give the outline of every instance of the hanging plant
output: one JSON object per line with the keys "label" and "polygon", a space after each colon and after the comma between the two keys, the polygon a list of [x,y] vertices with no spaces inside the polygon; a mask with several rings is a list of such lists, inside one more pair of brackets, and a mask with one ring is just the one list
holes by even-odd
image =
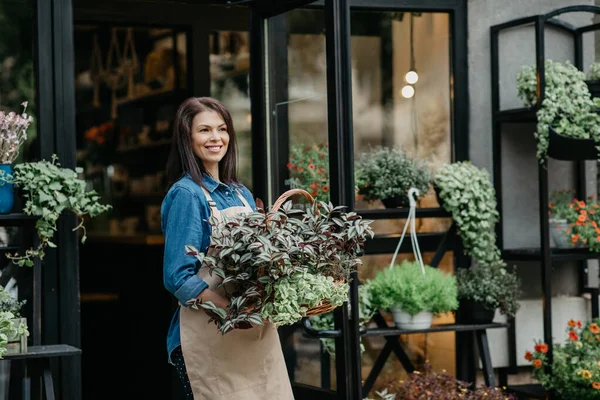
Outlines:
{"label": "hanging plant", "polygon": [[16,165],[14,175],[8,175],[0,171],[0,180],[11,182],[22,190],[25,201],[24,214],[40,217],[35,224],[40,243],[36,248],[26,250],[24,255],[10,254],[6,256],[19,266],[33,266],[35,257],[43,260],[45,247],[57,247],[51,240],[54,235],[58,218],[65,211],[72,211],[79,219],[79,223],[74,230],[83,229],[83,234],[81,242],[85,244],[86,236],[84,221],[84,216],[94,217],[110,209],[111,205],[103,205],[98,202],[99,198],[96,192],[87,190],[85,181],[78,178],[77,174],[83,172],[79,167],[75,170],[67,168],[61,168],[57,156],[53,154],[51,162],[45,160],[36,162],[29,162]]}
{"label": "hanging plant", "polygon": [[[542,163],[547,157],[549,142],[550,129],[554,129],[559,134],[570,138],[585,139],[592,139],[596,145],[596,149],[600,151],[600,115],[595,111],[600,105],[600,101],[592,98],[585,80],[585,74],[579,70],[568,61],[563,63],[546,60],[545,65],[545,98],[537,113],[537,130],[535,134],[537,141],[537,157]],[[518,96],[523,100],[525,107],[531,107],[537,105],[537,69],[533,66],[526,66],[517,74],[517,82]]]}
{"label": "hanging plant", "polygon": [[488,266],[505,265],[496,244],[496,237],[494,228],[499,219],[495,191],[489,179],[489,175],[485,169],[479,169],[469,162],[458,162],[443,166],[439,168],[434,179],[443,206],[452,216],[464,245],[466,253],[473,257],[478,264]]}

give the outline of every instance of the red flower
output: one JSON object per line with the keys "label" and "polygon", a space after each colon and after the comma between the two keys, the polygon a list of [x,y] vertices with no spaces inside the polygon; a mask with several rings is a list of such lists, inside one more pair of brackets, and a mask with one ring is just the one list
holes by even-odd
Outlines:
{"label": "red flower", "polygon": [[323,186],[322,190],[324,191],[322,192],[328,192],[329,189],[327,185]]}
{"label": "red flower", "polygon": [[524,358],[528,361],[531,361],[533,357],[533,354],[529,351],[528,350],[525,354]]}
{"label": "red flower", "polygon": [[570,331],[569,334],[569,338],[574,341],[577,341],[578,339],[578,335],[574,331]]}
{"label": "red flower", "polygon": [[582,324],[580,320],[578,320],[577,323],[577,327],[580,328],[582,327]]}
{"label": "red flower", "polygon": [[289,163],[286,165],[288,169],[291,169],[293,166],[293,164],[291,163]]}
{"label": "red flower", "polygon": [[533,366],[538,369],[542,367],[542,361],[538,359],[537,359],[533,361]]}
{"label": "red flower", "polygon": [[537,344],[534,349],[535,349],[536,352],[543,353],[547,353],[548,351],[548,346],[549,345],[540,343],[541,344]]}
{"label": "red flower", "polygon": [[309,164],[308,167],[309,169],[314,170],[315,168],[316,167],[312,164]]}

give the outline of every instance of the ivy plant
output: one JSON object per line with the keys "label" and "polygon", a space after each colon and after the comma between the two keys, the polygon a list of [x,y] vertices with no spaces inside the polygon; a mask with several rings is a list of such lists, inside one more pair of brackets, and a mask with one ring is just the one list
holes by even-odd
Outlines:
{"label": "ivy plant", "polygon": [[458,288],[458,296],[460,300],[469,300],[482,305],[489,310],[494,310],[499,309],[501,313],[509,317],[514,317],[519,307],[517,300],[520,293],[520,282],[515,272],[507,270],[504,266],[474,266],[470,268],[461,268],[456,273]]}
{"label": "ivy plant", "polygon": [[591,81],[596,81],[600,80],[600,63],[594,63],[590,65],[590,68],[588,74],[588,79]]}
{"label": "ivy plant", "polygon": [[289,200],[279,210],[266,212],[262,210],[246,214],[240,214],[226,219],[221,223],[211,217],[212,236],[209,248],[217,255],[208,256],[191,246],[186,246],[185,252],[223,280],[221,286],[225,289],[229,302],[228,311],[218,308],[211,302],[200,303],[191,301],[192,307],[205,309],[222,333],[250,324],[260,325],[265,317],[278,325],[292,324],[306,315],[306,311],[326,300],[335,305],[343,303],[347,298],[349,276],[361,263],[358,253],[362,248],[366,239],[373,236],[370,221],[364,220],[354,212],[343,212],[343,207],[335,207],[330,203],[315,203],[304,212],[292,208],[292,204]]}
{"label": "ivy plant", "polygon": [[458,308],[456,277],[430,266],[425,266],[425,274],[421,271],[421,266],[416,262],[404,260],[401,264],[380,270],[368,286],[372,300],[372,304],[376,307],[387,310],[398,307],[411,315],[415,315],[421,312],[430,312],[434,314],[438,314],[453,311]]}
{"label": "ivy plant", "polygon": [[[585,74],[579,70],[568,61],[563,63],[546,60],[545,65],[545,95],[544,100],[537,110],[537,130],[535,134],[537,141],[537,156],[541,163],[547,158],[547,152],[549,145],[549,131],[552,127],[556,132],[565,136],[582,139],[593,139],[596,144],[600,144],[600,115],[595,111],[600,105],[600,99],[593,99],[585,81]],[[537,69],[533,66],[525,66],[517,75],[517,84],[518,94],[526,107],[537,106]],[[600,150],[600,146],[596,147]]]}
{"label": "ivy plant", "polygon": [[110,209],[111,205],[103,205],[98,202],[99,197],[95,191],[88,191],[84,180],[78,178],[77,174],[82,172],[81,167],[75,170],[60,167],[57,156],[53,154],[52,161],[27,162],[15,165],[13,176],[1,174],[0,179],[6,182],[11,182],[22,190],[25,201],[24,210],[25,214],[39,217],[36,223],[36,229],[40,242],[37,248],[27,249],[23,255],[15,254],[8,255],[8,258],[20,266],[33,266],[35,258],[43,259],[46,247],[57,247],[52,241],[55,232],[58,219],[63,212],[71,211],[78,217],[79,223],[74,230],[83,229],[83,235],[81,241],[85,244],[86,236],[84,221],[84,216],[94,217]]}
{"label": "ivy plant", "polygon": [[15,318],[21,318],[21,309],[25,304],[27,300],[18,301],[20,300],[14,298],[9,292],[9,291],[4,288],[0,285],[0,312],[11,312]]}
{"label": "ivy plant", "polygon": [[491,266],[504,264],[496,244],[496,237],[494,228],[499,219],[495,191],[486,170],[477,168],[471,162],[457,162],[441,166],[437,171],[434,180],[445,211],[450,212],[466,251],[480,265]]}
{"label": "ivy plant", "polygon": [[8,311],[0,311],[0,360],[6,354],[8,342],[14,337],[27,336],[29,335],[26,325],[20,322],[16,324],[14,320],[17,318],[12,312]]}
{"label": "ivy plant", "polygon": [[425,163],[414,158],[400,148],[377,147],[379,148],[372,148],[360,154],[356,162],[356,183],[359,190],[359,194],[364,195],[365,200],[370,201],[381,199],[400,198],[402,206],[409,206],[408,192],[410,188],[417,188],[422,196],[428,192],[431,181],[431,175],[429,169]]}

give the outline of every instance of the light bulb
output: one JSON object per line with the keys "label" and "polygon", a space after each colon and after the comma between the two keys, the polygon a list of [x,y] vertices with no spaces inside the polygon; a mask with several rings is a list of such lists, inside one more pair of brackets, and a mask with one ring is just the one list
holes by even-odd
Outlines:
{"label": "light bulb", "polygon": [[405,85],[401,90],[401,93],[404,98],[410,98],[414,96],[415,92],[414,88],[413,87],[409,85]]}
{"label": "light bulb", "polygon": [[419,77],[416,71],[412,70],[405,75],[406,82],[410,84],[414,84],[418,81]]}

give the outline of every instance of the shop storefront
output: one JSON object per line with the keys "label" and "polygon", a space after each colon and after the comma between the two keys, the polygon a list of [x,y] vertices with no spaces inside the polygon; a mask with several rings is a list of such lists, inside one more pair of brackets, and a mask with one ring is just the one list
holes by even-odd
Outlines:
{"label": "shop storefront", "polygon": [[[52,365],[57,399],[178,398],[180,387],[165,352],[166,331],[176,302],[162,285],[163,240],[160,227],[160,205],[166,189],[165,164],[171,142],[172,119],[177,106],[188,96],[218,97],[231,110],[239,140],[240,177],[256,196],[269,205],[299,177],[289,164],[301,146],[312,146],[327,153],[329,180],[324,190],[334,204],[342,204],[375,221],[376,238],[368,244],[358,279],[368,279],[389,262],[408,210],[392,209],[356,196],[354,160],[374,146],[400,147],[436,165],[469,159],[467,45],[467,0],[322,0],[174,1],[0,0],[0,91],[0,107],[15,110],[26,100],[36,121],[21,160],[49,159],[55,153],[65,167],[83,166],[86,180],[113,208],[110,213],[89,222],[87,243],[79,245],[74,218],[62,218],[56,238],[58,249],[48,252],[42,267],[40,323],[41,344],[65,343],[82,349],[81,356],[61,358]],[[288,368],[300,398],[363,399],[363,381],[377,367],[383,380],[403,377],[405,364],[391,359],[384,370],[376,361],[386,341],[383,337],[364,338],[362,353],[358,322],[358,281],[352,281],[352,308],[342,307],[335,314],[335,358],[324,355],[318,339],[308,337],[302,325],[280,331]],[[445,369],[466,380],[475,379],[476,362],[471,335],[450,332],[402,337],[402,346],[413,363],[431,362],[435,369]],[[421,245],[426,257],[431,259],[449,224],[433,197],[423,218],[420,232],[430,234]],[[449,271],[468,262],[451,245],[439,266]],[[19,296],[34,304],[28,274],[18,286]],[[452,317],[441,317],[438,322],[454,322]],[[19,374],[11,370],[13,383]]]}

